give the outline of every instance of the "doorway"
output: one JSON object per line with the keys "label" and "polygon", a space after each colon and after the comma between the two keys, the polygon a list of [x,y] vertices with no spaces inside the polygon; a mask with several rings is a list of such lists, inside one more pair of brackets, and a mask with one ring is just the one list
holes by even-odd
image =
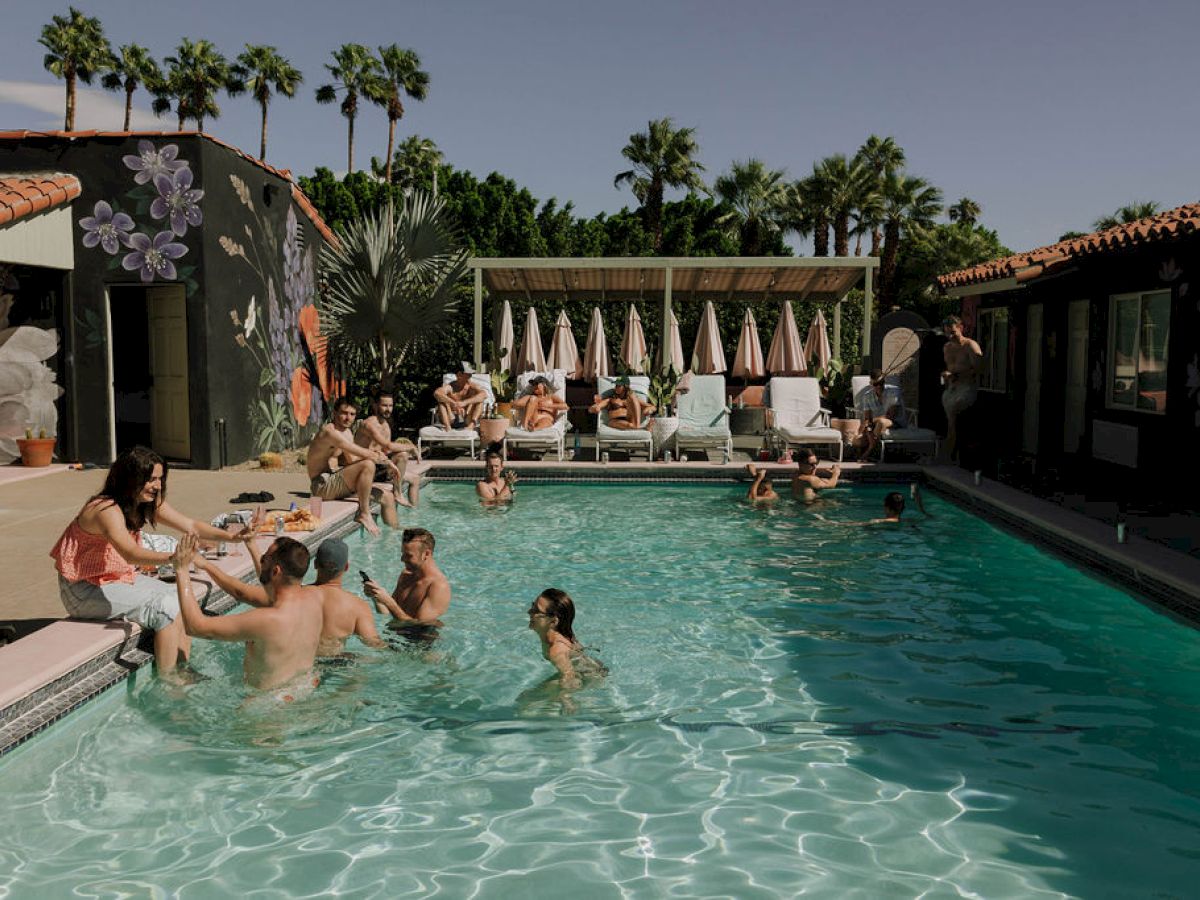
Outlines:
{"label": "doorway", "polygon": [[112,407],[114,451],[118,452],[138,444],[152,448],[166,458],[188,462],[191,457],[186,308],[185,292],[181,284],[151,287],[112,287],[109,293],[112,366]]}
{"label": "doorway", "polygon": [[1073,454],[1078,452],[1083,436],[1085,424],[1087,385],[1087,369],[1089,300],[1077,300],[1070,303],[1068,309],[1066,377],[1064,405],[1064,452]]}
{"label": "doorway", "polygon": [[1037,456],[1039,441],[1039,419],[1041,411],[1043,321],[1043,305],[1033,304],[1028,307],[1026,322],[1026,345],[1025,349],[1026,365],[1025,393],[1023,412],[1023,434],[1022,451]]}

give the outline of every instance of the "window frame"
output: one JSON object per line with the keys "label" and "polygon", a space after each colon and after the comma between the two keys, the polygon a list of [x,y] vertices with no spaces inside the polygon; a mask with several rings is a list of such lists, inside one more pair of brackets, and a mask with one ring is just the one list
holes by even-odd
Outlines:
{"label": "window frame", "polygon": [[[1166,294],[1168,301],[1166,326],[1169,335],[1173,294],[1169,287],[1127,292],[1109,295],[1108,316],[1108,334],[1105,370],[1105,408],[1110,410],[1159,416],[1165,416],[1167,412],[1165,401],[1162,409],[1145,408],[1137,404],[1139,382],[1142,374],[1138,367],[1141,349],[1141,336],[1144,305],[1148,297]],[[1133,352],[1134,366],[1134,399],[1132,404],[1116,403],[1113,398],[1113,386],[1116,379],[1116,350],[1118,321],[1117,308],[1121,301],[1137,300],[1137,327],[1135,331]],[[1163,362],[1164,368],[1168,365],[1168,342],[1163,345]]]}
{"label": "window frame", "polygon": [[[980,369],[978,380],[978,390],[1006,395],[1008,388],[1008,333],[1010,317],[1009,307],[1004,306],[982,308],[977,311],[976,328],[977,341],[983,354],[983,364]],[[997,360],[994,351],[997,345],[995,334],[997,320],[1001,320],[1005,333],[1004,351]],[[996,373],[1000,376],[998,386],[993,377]],[[984,324],[986,319],[988,324],[986,332]],[[998,363],[999,369],[994,368]]]}

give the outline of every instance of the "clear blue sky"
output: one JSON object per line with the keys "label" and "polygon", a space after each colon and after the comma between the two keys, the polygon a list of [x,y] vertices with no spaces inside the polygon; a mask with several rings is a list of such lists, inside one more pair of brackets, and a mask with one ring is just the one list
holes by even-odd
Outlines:
{"label": "clear blue sky", "polygon": [[[317,106],[312,93],[325,79],[330,51],[345,41],[416,48],[432,81],[426,103],[410,103],[397,137],[416,132],[437,142],[452,165],[481,175],[498,170],[545,199],[571,200],[582,214],[616,210],[633,199],[611,185],[629,135],[664,114],[695,128],[709,179],[735,160],[755,156],[798,177],[825,154],[854,151],[868,134],[893,135],[908,152],[910,170],[941,187],[949,203],[966,194],[983,205],[983,219],[1014,251],[1045,244],[1130,201],[1156,200],[1166,208],[1200,199],[1196,164],[1200,124],[1193,76],[1200,2],[1089,0],[823,3],[521,0],[482,2],[378,0],[159,0],[75,0],[78,7],[101,18],[113,44],[137,41],[162,58],[182,36],[211,39],[230,58],[247,42],[275,44],[306,76],[298,98],[271,106],[268,161],[307,175],[317,166],[345,169],[345,125],[335,106]],[[68,4],[30,0],[5,0],[0,35],[0,127],[40,129],[61,127],[61,86],[41,66],[40,27]],[[258,147],[258,108],[245,98],[222,98],[223,115],[207,130],[253,153]],[[361,168],[386,149],[386,120],[381,109],[369,108],[358,119],[356,161]],[[81,98],[79,127],[120,127],[119,96]],[[155,123],[141,94],[142,122],[171,128],[173,116]]]}

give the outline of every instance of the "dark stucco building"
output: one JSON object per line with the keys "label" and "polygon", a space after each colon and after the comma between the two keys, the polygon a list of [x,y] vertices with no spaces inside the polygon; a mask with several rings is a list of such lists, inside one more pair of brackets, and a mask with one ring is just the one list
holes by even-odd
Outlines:
{"label": "dark stucco building", "polygon": [[137,443],[149,445],[170,459],[206,468],[303,443],[321,419],[330,388],[321,356],[315,299],[317,259],[321,244],[334,238],[287,171],[273,168],[205,134],[194,132],[0,132],[0,178],[73,177],[80,188],[70,204],[70,232],[33,233],[22,242],[71,242],[44,254],[60,267],[54,271],[21,256],[3,266],[15,322],[37,309],[42,323],[59,331],[60,351],[53,364],[63,393],[58,402],[59,457],[107,464],[119,450]]}

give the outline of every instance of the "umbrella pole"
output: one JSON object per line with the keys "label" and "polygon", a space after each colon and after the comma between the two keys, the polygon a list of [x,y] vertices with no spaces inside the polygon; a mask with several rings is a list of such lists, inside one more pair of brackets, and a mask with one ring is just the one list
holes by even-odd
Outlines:
{"label": "umbrella pole", "polygon": [[664,291],[660,337],[660,345],[658,366],[661,371],[667,370],[671,362],[666,355],[667,350],[666,341],[672,306],[672,268],[668,266],[665,270]]}
{"label": "umbrella pole", "polygon": [[834,310],[833,333],[833,343],[832,354],[833,358],[842,359],[840,350],[841,344],[841,322],[842,306],[843,300],[839,300],[835,305]]}

